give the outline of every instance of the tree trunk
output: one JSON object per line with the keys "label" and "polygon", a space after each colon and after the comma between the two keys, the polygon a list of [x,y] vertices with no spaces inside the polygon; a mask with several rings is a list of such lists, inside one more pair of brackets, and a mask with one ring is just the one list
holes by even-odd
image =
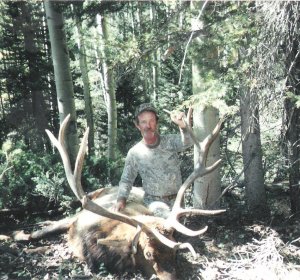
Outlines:
{"label": "tree trunk", "polygon": [[[194,182],[193,201],[194,207],[205,209],[216,208],[220,207],[221,185],[220,168],[217,168],[216,170],[198,179]],[[195,104],[194,108],[193,125],[197,138],[201,141],[203,140],[212,132],[219,120],[219,112],[216,108],[206,105]],[[193,95],[198,97],[201,101],[201,95],[207,95],[204,88],[205,80],[203,77],[203,71],[201,64],[201,60],[197,51],[194,51],[192,57],[192,81]],[[208,153],[206,165],[208,166],[217,161],[220,157],[220,141],[218,137],[211,146]],[[204,9],[204,2],[193,2],[191,5],[191,11],[200,10]],[[191,25],[192,31],[194,31],[203,25],[199,18],[192,21]],[[193,47],[197,48],[197,44],[201,44],[200,37],[193,38]],[[194,159],[195,163],[199,157],[198,149],[194,149]]]}
{"label": "tree trunk", "polygon": [[257,96],[246,89],[245,90],[244,94],[241,94],[240,104],[241,120],[242,149],[246,192],[246,199],[249,212],[251,213],[253,217],[263,217],[269,214],[266,200],[266,196],[264,184],[264,176],[262,162],[262,152],[260,135],[259,116]]}
{"label": "tree trunk", "polygon": [[107,18],[98,16],[99,21],[98,22],[99,26],[99,30],[102,36],[102,43],[103,45],[101,57],[102,57],[102,69],[104,85],[104,95],[106,103],[108,118],[108,146],[107,155],[109,160],[114,160],[116,156],[117,138],[117,109],[115,89],[114,72],[110,63],[109,58],[106,52],[107,44],[109,37],[109,32],[107,24]]}
{"label": "tree trunk", "polygon": [[288,97],[285,101],[285,112],[286,117],[285,121],[286,129],[286,143],[288,152],[289,172],[289,187],[290,191],[291,211],[294,214],[300,211],[300,176],[299,172],[300,168],[299,159],[300,161],[300,149],[299,145],[300,133],[300,109],[296,107],[294,102],[290,99]]}
{"label": "tree trunk", "polygon": [[57,96],[60,122],[61,123],[69,113],[71,116],[70,123],[66,135],[66,142],[68,151],[72,165],[75,163],[78,147],[78,143],[76,123],[76,114],[75,107],[73,83],[71,75],[68,49],[66,43],[66,38],[64,30],[64,20],[62,14],[53,1],[45,1],[45,9],[51,46],[51,51],[54,69]]}
{"label": "tree trunk", "polygon": [[[152,52],[154,53],[151,55],[151,59],[153,60],[150,67],[151,67],[152,71],[152,78],[150,98],[151,102],[155,104],[156,101],[158,101],[158,94],[157,90],[158,86],[159,68],[159,49],[156,50]],[[152,23],[155,22],[157,16],[156,13],[155,7],[153,4],[153,2],[150,2],[150,10],[149,8],[150,14],[150,18]]]}
{"label": "tree trunk", "polygon": [[[77,41],[79,52],[79,57],[80,67],[82,75],[83,87],[86,118],[87,118],[87,126],[88,126],[90,130],[89,131],[88,146],[90,153],[94,147],[94,126],[93,109],[92,100],[90,92],[90,84],[88,74],[88,68],[87,64],[86,55],[85,43],[82,34],[83,34],[80,19],[76,13],[75,12],[76,20],[76,24],[78,35],[78,43]],[[75,10],[78,6],[80,12],[82,10],[83,4],[84,3],[77,3],[79,4],[75,5]]]}
{"label": "tree trunk", "polygon": [[[220,168],[218,168],[210,173],[198,179],[194,183],[194,188],[193,203],[195,208],[208,209],[214,208],[218,208],[220,204],[219,198],[221,194],[221,185]],[[195,134],[200,141],[204,140],[213,130],[219,120],[218,110],[212,107],[206,108],[201,107],[203,106],[195,105],[194,110],[193,121]],[[220,142],[218,137],[213,143],[210,148],[207,158],[206,165],[208,166],[220,159]],[[199,155],[198,150],[194,148],[194,161],[197,162]]]}
{"label": "tree trunk", "polygon": [[285,53],[287,54],[286,63],[286,69],[287,77],[286,86],[287,90],[295,96],[287,96],[284,103],[285,111],[285,142],[287,146],[289,170],[289,186],[290,192],[291,212],[294,214],[299,213],[300,209],[300,162],[299,164],[300,156],[300,108],[295,104],[300,95],[299,74],[300,64],[299,46],[300,48],[298,31],[300,20],[299,13],[295,13],[295,11],[299,11],[299,3],[289,3],[286,5],[288,20],[287,41],[283,44],[286,46]]}

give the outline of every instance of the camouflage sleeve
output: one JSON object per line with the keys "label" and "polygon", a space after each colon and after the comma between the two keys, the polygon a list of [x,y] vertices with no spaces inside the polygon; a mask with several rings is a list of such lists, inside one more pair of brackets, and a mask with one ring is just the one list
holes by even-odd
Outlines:
{"label": "camouflage sleeve", "polygon": [[165,141],[163,147],[167,149],[171,149],[174,152],[181,152],[192,146],[193,142],[192,138],[187,130],[188,129],[181,129],[180,127],[180,134],[171,134],[161,136],[164,137]]}
{"label": "camouflage sleeve", "polygon": [[125,163],[125,164],[121,178],[119,184],[118,195],[117,199],[123,198],[127,199],[128,197],[134,182],[137,176],[138,172],[137,166],[134,159],[134,155],[129,151],[126,158]]}
{"label": "camouflage sleeve", "polygon": [[173,147],[175,151],[180,152],[181,152],[188,148],[192,146],[193,142],[191,137],[187,129],[185,128],[179,128],[180,130],[180,134],[176,134],[176,136],[171,138],[172,144]]}

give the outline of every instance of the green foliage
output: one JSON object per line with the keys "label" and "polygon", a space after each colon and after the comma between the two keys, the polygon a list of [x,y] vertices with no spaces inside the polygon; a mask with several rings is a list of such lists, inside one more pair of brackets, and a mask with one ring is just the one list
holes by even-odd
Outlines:
{"label": "green foliage", "polygon": [[37,203],[44,196],[44,202],[59,202],[63,199],[65,199],[64,194],[63,182],[65,181],[65,177],[64,172],[60,164],[55,164],[57,157],[52,155],[38,154],[31,151],[20,141],[13,145],[9,140],[3,144],[0,161],[0,174],[6,169],[8,170],[3,173],[0,183],[1,198],[0,199],[0,207],[12,207],[23,206]]}
{"label": "green foliage", "polygon": [[61,177],[65,174],[56,174],[56,170],[52,170],[50,171],[46,171],[46,173],[41,173],[36,177],[32,177],[32,181],[36,184],[35,187],[34,193],[35,193],[49,199],[51,201],[53,201],[57,203],[67,201],[71,199],[71,197],[69,196],[64,195],[64,186],[66,185],[66,181],[65,177]]}
{"label": "green foliage", "polygon": [[[68,185],[60,157],[57,155],[51,155],[39,154],[31,152],[25,145],[20,142],[13,146],[8,140],[3,145],[0,157],[0,173],[2,176],[0,183],[1,198],[0,199],[0,208],[3,208],[29,205],[37,203],[41,199],[46,203],[52,203],[64,205],[75,198]],[[82,181],[84,190],[87,192],[112,184],[117,185],[122,171],[123,161],[121,158],[113,162],[102,156],[93,155],[87,158],[86,163],[83,169]]]}
{"label": "green foliage", "polygon": [[192,103],[193,104],[201,104],[202,107],[213,107],[219,110],[220,116],[222,117],[226,115],[235,115],[239,109],[237,105],[233,104],[230,104],[230,102],[226,102],[228,99],[228,92],[229,90],[227,85],[219,79],[215,79],[213,72],[208,72],[201,77],[200,87],[197,88],[198,91],[192,95],[188,101],[184,102],[184,104]]}
{"label": "green foliage", "polygon": [[[255,48],[256,41],[255,36],[257,29],[254,23],[254,18],[252,12],[250,3],[236,3],[214,2],[207,6],[202,18],[203,32],[205,35],[196,37],[190,48],[191,55],[195,69],[200,73],[193,76],[193,95],[188,102],[201,104],[203,107],[210,106],[217,108],[220,112],[220,116],[237,114],[239,106],[238,99],[241,87],[252,82],[252,77],[248,74],[254,62],[253,55]],[[195,79],[199,76],[198,80]]]}
{"label": "green foliage", "polygon": [[296,107],[299,108],[300,106],[300,95],[297,95],[289,91],[287,92],[286,93],[286,97],[288,98],[295,103]]}
{"label": "green foliage", "polygon": [[107,157],[103,156],[93,155],[86,159],[86,164],[83,171],[83,185],[86,186],[85,190],[95,190],[99,188],[104,187],[111,184],[113,185],[117,185],[121,175],[123,164],[123,159],[120,158],[114,161],[110,161]]}

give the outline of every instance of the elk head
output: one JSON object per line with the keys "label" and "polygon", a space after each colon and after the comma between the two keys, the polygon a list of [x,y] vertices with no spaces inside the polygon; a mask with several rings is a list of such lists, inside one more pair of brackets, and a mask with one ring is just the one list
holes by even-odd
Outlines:
{"label": "elk head", "polygon": [[[209,147],[219,133],[221,123],[220,121],[212,133],[200,144],[188,123],[186,127],[200,152],[199,160],[191,174],[179,189],[175,202],[170,214],[166,219],[154,216],[146,207],[142,205],[142,200],[136,203],[128,203],[123,212],[117,212],[113,210],[99,198],[99,200],[90,200],[83,190],[81,183],[81,175],[84,158],[86,152],[89,129],[85,131],[76,161],[74,171],[72,170],[69,158],[64,143],[64,133],[69,120],[68,115],[61,125],[57,140],[50,131],[46,131],[52,142],[58,149],[62,159],[68,182],[74,194],[81,202],[85,212],[94,212],[95,223],[89,218],[83,218],[84,222],[89,220],[89,226],[82,226],[78,237],[78,225],[70,229],[70,237],[80,242],[84,239],[85,244],[81,246],[81,253],[92,266],[98,259],[105,264],[107,268],[115,272],[120,272],[128,270],[140,269],[148,276],[155,274],[161,279],[176,279],[175,250],[188,249],[195,257],[196,253],[190,243],[176,242],[173,237],[174,230],[188,236],[197,236],[203,234],[208,227],[195,231],[186,227],[179,222],[180,217],[190,215],[212,215],[224,212],[224,210],[216,210],[186,209],[181,206],[185,190],[198,178],[214,170],[220,164],[220,160],[208,167],[204,166]],[[104,190],[103,194],[109,192],[116,201],[116,188],[111,191]],[[192,113],[190,109],[188,116]]]}

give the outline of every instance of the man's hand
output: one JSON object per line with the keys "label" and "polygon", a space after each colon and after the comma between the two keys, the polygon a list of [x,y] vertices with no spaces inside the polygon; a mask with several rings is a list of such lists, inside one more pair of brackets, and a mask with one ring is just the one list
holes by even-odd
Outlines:
{"label": "man's hand", "polygon": [[122,198],[118,199],[118,200],[115,206],[114,205],[114,210],[117,211],[119,211],[125,208],[126,206],[126,200],[125,198]]}
{"label": "man's hand", "polygon": [[186,118],[185,114],[184,112],[172,111],[170,115],[172,121],[176,124],[181,128],[182,128],[182,129],[186,127],[186,122],[184,121]]}
{"label": "man's hand", "polygon": [[191,127],[192,125],[192,117],[193,109],[191,106],[188,111],[188,113],[187,117],[186,117],[184,112],[176,111],[172,111],[172,112],[168,110],[164,109],[162,110],[164,111],[170,115],[172,121],[179,126],[179,128],[183,129],[187,127],[187,125]]}

